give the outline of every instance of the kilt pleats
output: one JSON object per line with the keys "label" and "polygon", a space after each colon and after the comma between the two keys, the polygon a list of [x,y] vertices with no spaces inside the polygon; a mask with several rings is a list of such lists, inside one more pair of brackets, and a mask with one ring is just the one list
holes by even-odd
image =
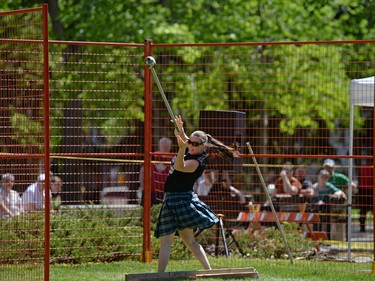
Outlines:
{"label": "kilt pleats", "polygon": [[184,192],[182,193],[166,193],[159,216],[157,225],[155,230],[154,235],[157,238],[168,235],[187,228],[194,229],[204,229],[212,227],[218,220],[213,211],[203,202],[202,202],[194,192]]}

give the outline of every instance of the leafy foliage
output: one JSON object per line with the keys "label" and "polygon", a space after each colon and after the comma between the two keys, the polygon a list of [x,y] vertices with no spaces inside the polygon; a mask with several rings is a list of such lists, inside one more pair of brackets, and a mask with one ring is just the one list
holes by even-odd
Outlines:
{"label": "leafy foliage", "polygon": [[[237,101],[254,99],[266,108],[269,117],[282,120],[277,124],[281,134],[294,135],[301,129],[306,132],[306,137],[314,136],[320,129],[333,130],[335,118],[348,119],[347,86],[337,84],[336,81],[348,81],[353,78],[353,65],[357,65],[364,76],[373,74],[373,47],[347,46],[339,56],[340,47],[332,46],[324,51],[317,45],[302,46],[292,45],[290,49],[260,46],[224,48],[176,48],[172,50],[156,49],[155,56],[163,55],[157,60],[170,67],[163,69],[163,81],[167,86],[169,81],[173,81],[173,87],[165,90],[173,108],[183,113],[187,125],[198,126],[189,119],[199,114],[199,109],[234,110],[248,108],[249,128],[266,117],[259,111],[252,111],[253,103],[241,104]],[[375,31],[375,24],[371,12],[374,8],[374,1],[349,0],[317,1],[310,0],[301,2],[281,1],[202,0],[184,1],[131,0],[65,1],[50,0],[51,28],[51,38],[70,40],[138,43],[150,38],[159,43],[259,42],[280,41],[311,41],[353,39],[371,39]],[[136,52],[123,48],[82,48],[56,47],[56,58],[52,60],[51,70],[55,77],[51,79],[54,99],[51,104],[57,110],[51,111],[53,135],[62,136],[57,130],[64,114],[58,108],[71,106],[60,102],[74,98],[81,100],[84,112],[82,128],[96,127],[101,129],[103,134],[110,136],[107,141],[108,145],[118,144],[121,136],[134,133],[134,125],[126,123],[130,119],[143,121],[142,49]],[[16,9],[40,6],[41,1],[2,1],[0,10]],[[108,111],[109,116],[99,118],[102,107],[127,109]],[[322,109],[320,102],[338,104],[333,109]],[[91,54],[102,52],[107,54],[100,63]],[[67,87],[73,87],[77,96],[69,97],[67,92],[63,89]],[[52,149],[61,142],[61,138],[52,138]],[[168,120],[168,116],[157,112],[155,118]],[[246,64],[240,54],[250,57]],[[283,64],[295,59],[299,61],[292,64]],[[96,73],[83,78],[82,73]],[[81,72],[70,66],[78,65]],[[357,118],[357,126],[361,126],[361,120]],[[259,93],[271,93],[266,95],[258,97]],[[125,83],[115,83],[125,79]],[[119,92],[117,99],[112,97]],[[232,85],[236,85],[236,89],[231,89]],[[320,124],[315,120],[323,120]]]}
{"label": "leafy foliage", "polygon": [[[77,208],[73,213],[65,211],[60,214],[52,214],[51,219],[50,246],[51,263],[78,263],[95,261],[99,261],[103,262],[117,260],[138,258],[142,249],[142,238],[143,232],[142,225],[139,219],[140,214],[136,211],[125,216],[117,218],[112,210],[102,209],[96,209],[88,207],[83,209]],[[2,246],[2,254],[0,260],[0,264],[7,264],[19,262],[27,262],[33,259],[43,260],[44,256],[44,213],[35,213],[33,214],[25,214],[14,218],[10,221],[3,221],[0,231],[0,240],[6,242]]]}
{"label": "leafy foliage", "polygon": [[42,213],[31,216],[21,215],[16,217],[10,221],[2,220],[0,230],[0,240],[2,244],[2,253],[0,259],[0,264],[4,264],[27,263],[33,260],[41,262],[44,258],[44,217]]}
{"label": "leafy foliage", "polygon": [[92,261],[107,261],[120,260],[126,258],[134,258],[140,254],[142,239],[142,226],[139,222],[139,212],[131,213],[123,217],[116,217],[113,211],[104,209],[84,208],[86,209],[77,209],[77,213],[63,213],[54,218],[57,220],[51,221],[51,259],[53,263],[65,262],[74,263]]}

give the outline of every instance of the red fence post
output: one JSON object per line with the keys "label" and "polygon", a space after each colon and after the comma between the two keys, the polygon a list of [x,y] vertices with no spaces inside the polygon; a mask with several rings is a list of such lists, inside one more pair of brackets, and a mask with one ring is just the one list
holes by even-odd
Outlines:
{"label": "red fence post", "polygon": [[[143,241],[142,262],[151,262],[152,258],[151,247],[151,211],[150,213],[151,205],[151,187],[152,183],[151,174],[151,163],[152,141],[152,86],[151,71],[145,65],[144,70],[144,178],[143,213],[143,221],[144,225],[143,230]],[[145,57],[152,55],[152,40],[148,38],[145,42],[144,53]]]}
{"label": "red fence post", "polygon": [[49,99],[49,57],[48,16],[48,5],[44,3],[43,8],[43,46],[44,68],[44,160],[45,182],[45,191],[47,195],[45,197],[45,228],[44,271],[44,281],[49,281],[50,265],[50,199],[49,192],[50,194],[50,135],[49,130],[50,125],[49,120],[50,116],[49,112],[50,108]]}
{"label": "red fence post", "polygon": [[[373,143],[372,152],[373,160],[372,158],[373,171],[374,173],[375,172],[375,129],[375,122],[373,122]],[[373,211],[372,209],[373,217],[373,241],[375,238],[375,204],[373,204]],[[372,274],[375,274],[375,241],[373,244],[373,259],[374,261],[372,263]],[[373,195],[372,193],[373,198],[373,202],[375,202],[375,185],[374,174],[373,172],[372,178],[373,177],[372,181],[373,185]],[[374,105],[373,108],[373,116],[375,116],[375,107]],[[375,106],[375,89],[374,91],[374,104]],[[375,68],[374,70],[374,76],[375,74]]]}

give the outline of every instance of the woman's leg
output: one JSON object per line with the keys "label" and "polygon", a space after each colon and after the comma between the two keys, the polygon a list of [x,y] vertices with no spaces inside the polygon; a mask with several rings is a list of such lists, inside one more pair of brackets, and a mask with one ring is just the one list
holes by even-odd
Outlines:
{"label": "woman's leg", "polygon": [[211,269],[211,267],[206,255],[206,254],[202,246],[195,240],[194,233],[192,229],[185,229],[181,231],[179,231],[179,235],[187,247],[191,250],[193,254],[201,263],[205,269]]}
{"label": "woman's leg", "polygon": [[166,268],[170,258],[171,247],[173,240],[174,236],[174,232],[173,234],[169,234],[171,235],[161,237],[161,244],[159,253],[158,272],[165,272]]}

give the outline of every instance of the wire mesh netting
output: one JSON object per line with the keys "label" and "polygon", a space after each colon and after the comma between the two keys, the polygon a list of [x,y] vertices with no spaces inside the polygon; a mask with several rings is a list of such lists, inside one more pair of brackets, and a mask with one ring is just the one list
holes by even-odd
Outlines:
{"label": "wire mesh netting", "polygon": [[[43,277],[44,235],[50,238],[50,263],[74,263],[135,259],[150,254],[156,260],[161,242],[152,237],[164,194],[163,190],[170,163],[178,148],[169,114],[156,84],[149,85],[150,71],[144,68],[143,61],[147,48],[156,60],[155,70],[174,113],[182,115],[187,135],[199,128],[228,145],[236,146],[242,156],[229,163],[213,154],[206,170],[195,184],[194,191],[223,221],[223,229],[219,224],[210,229],[196,232],[197,239],[205,249],[215,268],[215,255],[264,260],[274,259],[323,260],[373,262],[374,251],[373,202],[373,90],[360,80],[374,75],[374,42],[199,44],[182,45],[146,44],[116,44],[50,41],[49,46],[49,76],[50,170],[51,209],[48,234],[44,233],[46,215],[42,212],[25,212],[1,221],[1,253],[2,279],[13,280],[20,267],[27,269],[31,265],[38,281]],[[1,75],[2,129],[1,149],[2,173],[15,175],[13,190],[23,197],[29,184],[43,184],[39,175],[45,171],[44,152],[44,98],[43,47],[38,42],[10,40],[6,38],[42,40],[42,34],[34,35],[32,14],[2,16]],[[176,235],[172,253],[172,259],[192,258],[191,254]],[[16,32],[10,30],[26,19],[32,27],[24,37],[25,27]],[[357,263],[345,263],[340,270],[356,270]],[[235,260],[228,259],[228,267],[235,267]],[[306,263],[307,266],[319,267],[318,263]],[[351,82],[359,85],[354,93]],[[2,216],[7,214],[0,208]],[[279,222],[283,232],[278,229]]]}
{"label": "wire mesh netting", "polygon": [[[224,163],[219,159],[214,159],[196,186],[196,192],[216,213],[222,214],[231,255],[249,256],[255,258],[275,257],[280,258],[288,256],[287,246],[281,239],[272,205],[287,237],[293,258],[373,261],[373,186],[372,182],[373,128],[373,107],[351,106],[351,80],[374,76],[373,43],[357,43],[341,44],[247,44],[212,46],[192,46],[154,45],[154,56],[157,62],[155,67],[170,103],[176,114],[182,114],[189,135],[195,129],[201,129],[229,145],[235,144],[243,155],[233,163]],[[172,130],[168,115],[155,87],[153,136],[165,134],[162,123]],[[212,255],[225,254],[225,247],[218,229],[201,233],[201,241]],[[373,89],[361,88],[356,94],[361,101],[373,103]],[[260,175],[257,171],[252,156],[256,158]],[[248,146],[252,148],[255,155],[250,154]],[[351,164],[349,155],[353,155]]]}
{"label": "wire mesh netting", "polygon": [[[35,205],[34,196],[44,196],[42,192],[43,186],[37,187],[36,181],[38,176],[44,169],[43,161],[44,153],[44,91],[43,32],[42,9],[36,9],[27,13],[7,14],[0,14],[0,26],[1,40],[0,49],[1,105],[0,128],[1,132],[0,147],[1,174],[0,203],[0,280],[43,280],[44,266],[45,219],[43,212],[37,213],[31,212],[35,209],[42,209],[44,202],[39,201]],[[40,188],[40,192],[35,189]]]}
{"label": "wire mesh netting", "polygon": [[138,177],[142,156],[142,139],[143,133],[140,121],[143,117],[143,88],[141,66],[143,50],[139,48],[127,48],[122,47],[55,44],[50,46],[51,74],[50,84],[51,88],[51,171],[62,179],[62,186],[60,194],[62,204],[56,206],[56,214],[52,215],[51,228],[51,253],[53,262],[77,262],[97,260],[104,261],[120,260],[128,257],[138,258],[142,251],[142,210],[138,202]]}

